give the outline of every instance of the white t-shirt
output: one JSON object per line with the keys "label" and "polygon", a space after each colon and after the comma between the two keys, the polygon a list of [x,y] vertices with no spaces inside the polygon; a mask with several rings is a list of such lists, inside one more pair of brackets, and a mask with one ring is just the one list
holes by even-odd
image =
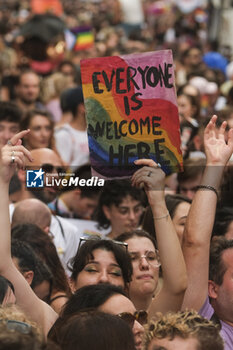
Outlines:
{"label": "white t-shirt", "polygon": [[123,15],[123,19],[124,23],[133,25],[142,24],[144,23],[144,16],[143,11],[142,4],[141,0],[119,0],[121,7]]}
{"label": "white t-shirt", "polygon": [[78,167],[85,164],[89,162],[89,156],[88,139],[86,131],[78,131],[72,127],[67,123],[60,127],[55,129],[54,137],[55,136],[56,147],[63,161],[72,166]]}

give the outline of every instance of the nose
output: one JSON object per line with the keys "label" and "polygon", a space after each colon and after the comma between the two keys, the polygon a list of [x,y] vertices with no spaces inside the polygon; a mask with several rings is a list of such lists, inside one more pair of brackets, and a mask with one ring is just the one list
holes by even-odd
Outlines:
{"label": "nose", "polygon": [[142,340],[142,338],[144,331],[144,327],[136,320],[135,320],[132,331],[133,331],[134,338],[136,343],[140,340]]}
{"label": "nose", "polygon": [[108,276],[107,271],[102,271],[100,275],[98,283],[108,283],[109,281],[109,280]]}
{"label": "nose", "polygon": [[140,265],[139,263],[140,269],[145,270],[145,269],[149,269],[149,265],[147,260],[144,256],[140,258]]}
{"label": "nose", "polygon": [[129,216],[130,220],[134,221],[136,217],[135,212],[132,210],[129,211]]}

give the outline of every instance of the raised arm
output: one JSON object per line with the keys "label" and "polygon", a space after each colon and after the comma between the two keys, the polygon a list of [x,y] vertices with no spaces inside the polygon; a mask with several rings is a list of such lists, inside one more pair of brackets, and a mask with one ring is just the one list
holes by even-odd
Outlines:
{"label": "raised arm", "polygon": [[153,301],[149,309],[149,317],[151,317],[158,311],[164,312],[171,311],[176,311],[180,309],[182,304],[183,298],[187,283],[186,268],[180,244],[173,224],[166,206],[165,200],[164,187],[165,175],[164,173],[153,160],[145,159],[134,162],[138,165],[144,165],[144,167],[137,171],[132,178],[132,184],[139,187],[144,186],[152,211],[156,236],[163,273],[163,286],[160,292]]}
{"label": "raised arm", "polygon": [[20,307],[33,321],[37,322],[46,336],[50,328],[57,318],[57,314],[50,307],[37,297],[27,282],[15,266],[11,257],[11,231],[9,215],[9,197],[8,193],[9,189],[9,182],[16,168],[24,168],[26,157],[30,162],[32,159],[30,153],[21,143],[21,138],[26,135],[29,131],[22,131],[12,137],[8,144],[1,149],[0,180],[0,187],[1,191],[0,200],[0,222],[1,226],[0,235],[0,274],[9,279],[13,283],[16,297],[16,302]]}
{"label": "raised arm", "polygon": [[206,128],[204,134],[204,141],[206,157],[207,161],[201,184],[201,186],[195,195],[188,215],[184,232],[183,248],[183,252],[187,268],[188,278],[188,287],[186,291],[183,304],[183,308],[193,308],[198,311],[204,303],[208,293],[209,252],[211,235],[215,216],[217,197],[215,190],[218,191],[221,181],[224,169],[233,151],[233,128],[228,132],[227,143],[225,140],[225,131],[227,123],[223,122],[219,130],[216,127],[217,116],[213,116]]}

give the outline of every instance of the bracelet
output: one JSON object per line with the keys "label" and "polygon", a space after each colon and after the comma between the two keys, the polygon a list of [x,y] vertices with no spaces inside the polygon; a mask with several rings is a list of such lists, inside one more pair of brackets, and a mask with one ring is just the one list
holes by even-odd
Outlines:
{"label": "bracelet", "polygon": [[154,217],[153,215],[154,220],[158,220],[166,218],[169,216],[169,211],[167,211],[167,214],[159,217]]}
{"label": "bracelet", "polygon": [[216,195],[218,200],[218,193],[216,189],[212,186],[208,185],[199,185],[198,187],[197,185],[197,190],[201,189],[205,189],[210,190],[214,192]]}

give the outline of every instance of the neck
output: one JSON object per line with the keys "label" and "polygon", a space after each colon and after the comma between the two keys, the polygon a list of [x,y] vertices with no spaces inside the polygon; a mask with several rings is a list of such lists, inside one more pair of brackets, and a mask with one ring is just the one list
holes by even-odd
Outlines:
{"label": "neck", "polygon": [[71,193],[70,195],[69,190],[67,193],[63,193],[63,194],[59,196],[59,200],[61,200],[65,205],[69,211],[72,211],[73,207],[72,209],[72,201],[70,197]]}
{"label": "neck", "polygon": [[114,232],[113,230],[107,234],[107,237],[110,239],[117,240],[117,237],[121,234],[116,232]]}
{"label": "neck", "polygon": [[75,129],[79,131],[86,131],[86,120],[84,115],[79,115],[79,116],[74,118],[71,122],[70,125]]}
{"label": "neck", "polygon": [[130,292],[130,298],[134,305],[137,311],[138,310],[145,310],[147,311],[152,301],[153,295],[153,293],[148,294],[144,294],[142,298],[142,295],[132,295]]}
{"label": "neck", "polygon": [[35,108],[35,106],[34,102],[33,102],[29,104],[24,103],[23,101],[18,98],[17,100],[16,98],[16,102],[19,107],[23,110],[25,111],[25,110],[27,111],[31,109]]}

